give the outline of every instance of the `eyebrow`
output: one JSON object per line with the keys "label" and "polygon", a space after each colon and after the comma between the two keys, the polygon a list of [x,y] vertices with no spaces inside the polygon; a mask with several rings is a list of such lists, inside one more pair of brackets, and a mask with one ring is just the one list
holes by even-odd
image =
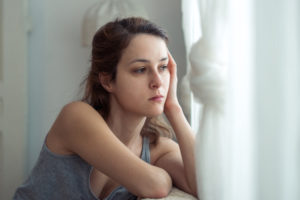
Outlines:
{"label": "eyebrow", "polygon": [[[135,59],[128,64],[131,64],[137,62],[151,63],[150,62],[150,60],[144,59]],[[168,57],[165,57],[159,60],[160,62],[163,61],[168,60]]]}

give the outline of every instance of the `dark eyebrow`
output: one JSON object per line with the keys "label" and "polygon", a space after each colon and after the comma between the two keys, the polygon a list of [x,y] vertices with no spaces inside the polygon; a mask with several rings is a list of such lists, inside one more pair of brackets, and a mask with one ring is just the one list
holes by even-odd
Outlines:
{"label": "dark eyebrow", "polygon": [[168,57],[165,57],[160,60],[161,61],[169,60],[168,59]]}
{"label": "dark eyebrow", "polygon": [[[132,61],[128,64],[136,63],[134,62],[139,62],[150,63],[150,61],[146,59],[136,59]],[[163,57],[165,58],[160,59],[160,63],[162,61],[168,60],[168,57]]]}

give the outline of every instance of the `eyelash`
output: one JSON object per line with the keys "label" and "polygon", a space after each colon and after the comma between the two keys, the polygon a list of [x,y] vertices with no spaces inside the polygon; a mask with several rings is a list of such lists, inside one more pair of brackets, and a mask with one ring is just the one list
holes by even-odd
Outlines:
{"label": "eyelash", "polygon": [[[134,73],[143,73],[146,69],[146,67],[141,67],[139,68],[134,70]],[[164,71],[168,69],[167,65],[163,65],[159,67],[159,70]]]}
{"label": "eyelash", "polygon": [[142,68],[135,69],[134,72],[137,73],[142,73],[147,69],[144,67],[140,67]]}
{"label": "eyelash", "polygon": [[159,68],[162,69],[164,71],[169,68],[166,66],[168,65],[164,65]]}

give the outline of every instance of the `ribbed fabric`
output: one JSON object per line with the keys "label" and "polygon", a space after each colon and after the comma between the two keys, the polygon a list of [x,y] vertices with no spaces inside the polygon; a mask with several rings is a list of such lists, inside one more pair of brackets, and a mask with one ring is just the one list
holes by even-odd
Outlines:
{"label": "ribbed fabric", "polygon": [[[95,200],[99,199],[92,193],[90,186],[90,175],[92,167],[80,157],[76,155],[59,155],[52,152],[48,149],[45,143],[44,143],[37,162],[30,175],[23,185],[18,188],[17,189],[13,198],[15,200]],[[105,200],[116,200],[137,199],[137,197],[128,192],[124,187],[120,186],[113,191]],[[148,138],[144,137],[141,158],[150,164],[150,151]]]}

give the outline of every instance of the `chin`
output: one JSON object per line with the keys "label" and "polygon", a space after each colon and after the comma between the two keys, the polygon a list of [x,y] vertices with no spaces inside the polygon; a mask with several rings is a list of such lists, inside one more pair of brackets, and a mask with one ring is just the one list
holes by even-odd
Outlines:
{"label": "chin", "polygon": [[147,115],[145,116],[150,117],[155,117],[159,116],[163,114],[163,109],[159,109],[161,110],[152,110],[151,112],[147,113]]}

